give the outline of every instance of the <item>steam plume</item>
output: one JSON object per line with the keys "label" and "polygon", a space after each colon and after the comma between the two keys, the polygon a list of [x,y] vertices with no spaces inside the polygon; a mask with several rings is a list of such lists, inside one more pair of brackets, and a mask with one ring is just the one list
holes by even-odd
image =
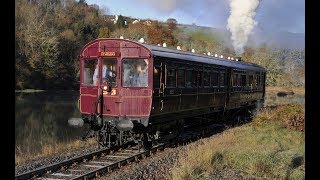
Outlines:
{"label": "steam plume", "polygon": [[253,20],[256,14],[256,10],[259,4],[259,0],[229,0],[230,11],[230,15],[228,19],[227,29],[231,32],[231,37],[234,49],[235,49],[237,55],[243,54],[244,50],[245,49],[243,49],[246,44],[248,40],[248,38],[254,27],[257,23]]}

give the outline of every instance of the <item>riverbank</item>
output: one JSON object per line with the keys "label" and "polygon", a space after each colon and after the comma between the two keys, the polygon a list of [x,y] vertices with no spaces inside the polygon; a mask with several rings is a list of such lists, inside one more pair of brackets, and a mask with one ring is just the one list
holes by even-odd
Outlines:
{"label": "riverbank", "polygon": [[24,89],[22,90],[15,90],[15,92],[24,93],[32,93],[39,92],[43,92],[46,90],[32,89]]}
{"label": "riverbank", "polygon": [[97,142],[92,138],[86,141],[78,140],[73,141],[69,142],[44,145],[39,152],[35,154],[33,153],[23,152],[21,151],[19,146],[15,148],[15,165],[18,166],[22,164],[27,164],[31,161],[36,161],[40,159],[47,158],[61,154],[66,154],[74,151],[93,147],[97,147]]}

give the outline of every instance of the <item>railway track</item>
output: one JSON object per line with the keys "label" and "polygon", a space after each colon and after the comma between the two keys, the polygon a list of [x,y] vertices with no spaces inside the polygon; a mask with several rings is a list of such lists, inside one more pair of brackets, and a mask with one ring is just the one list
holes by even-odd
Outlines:
{"label": "railway track", "polygon": [[74,158],[58,163],[36,169],[32,171],[17,175],[15,177],[16,180],[29,179],[57,180],[66,179],[70,179],[74,180],[79,179],[92,179],[104,175],[117,168],[121,168],[121,167],[134,161],[138,161],[151,155],[163,150],[168,147],[186,144],[207,136],[221,132],[223,128],[221,124],[213,124],[206,127],[199,127],[195,130],[190,131],[186,131],[182,136],[175,140],[170,142],[165,143],[161,143],[155,146],[148,150],[139,149],[138,146],[124,146],[115,148],[111,150],[107,148],[78,157]]}
{"label": "railway track", "polygon": [[[47,166],[36,169],[35,170],[20,174],[15,176],[15,180],[30,179],[44,179],[48,180],[71,179],[91,179],[107,174],[114,169],[119,168],[134,161],[138,161],[151,155],[163,150],[168,147],[176,146],[181,144],[183,145],[192,142],[201,138],[210,136],[217,133],[221,132],[230,125],[239,123],[240,122],[235,122],[231,124],[213,124],[206,126],[205,125],[197,127],[189,128],[183,133],[183,136],[170,142],[158,144],[149,150],[141,150],[136,146],[125,145],[125,146],[116,147],[112,149],[107,149],[107,148],[78,157],[67,160]],[[279,106],[273,106],[268,105],[262,109],[273,109]]]}
{"label": "railway track", "polygon": [[[208,126],[201,126],[194,129],[185,131],[182,136],[172,142],[162,143],[155,146],[149,150],[141,150],[136,146],[132,146],[128,145],[119,147],[116,147],[112,149],[104,149],[58,163],[43,167],[24,173],[16,175],[15,178],[16,180],[27,179],[45,179],[49,180],[68,179],[92,179],[99,176],[104,175],[117,168],[121,168],[121,167],[134,161],[138,161],[151,155],[163,150],[167,147],[170,147],[182,144],[183,145],[194,141],[204,137],[207,137],[220,132],[224,130],[229,125],[221,124],[212,124]],[[266,106],[262,109],[272,109],[278,106]]]}

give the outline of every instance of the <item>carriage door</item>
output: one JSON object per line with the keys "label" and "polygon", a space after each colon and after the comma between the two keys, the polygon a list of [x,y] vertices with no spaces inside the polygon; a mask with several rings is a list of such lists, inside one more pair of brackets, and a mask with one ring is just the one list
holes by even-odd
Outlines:
{"label": "carriage door", "polygon": [[165,62],[162,60],[161,59],[160,66],[160,88],[159,92],[160,98],[160,102],[158,103],[160,103],[159,107],[160,112],[163,112],[164,108],[165,94],[164,95],[165,91],[165,85],[166,71]]}
{"label": "carriage door", "polygon": [[230,105],[229,104],[230,95],[231,91],[232,87],[231,89],[233,83],[232,82],[233,73],[231,68],[227,68],[226,71],[225,75],[224,76],[225,80],[224,78],[224,82],[227,87],[225,87],[226,93],[225,107],[226,106]]}
{"label": "carriage door", "polygon": [[162,64],[159,58],[155,58],[154,60],[153,75],[153,98],[152,113],[156,113],[155,114],[162,112],[163,107],[164,103],[163,98],[164,88],[163,71]]}
{"label": "carriage door", "polygon": [[80,112],[82,113],[89,114],[94,113],[96,112],[95,105],[98,99],[98,95],[99,87],[98,89],[99,81],[100,77],[99,62],[97,58],[88,58],[86,59],[81,59],[81,69],[82,67],[81,76],[80,97],[80,102],[81,100],[80,107]]}

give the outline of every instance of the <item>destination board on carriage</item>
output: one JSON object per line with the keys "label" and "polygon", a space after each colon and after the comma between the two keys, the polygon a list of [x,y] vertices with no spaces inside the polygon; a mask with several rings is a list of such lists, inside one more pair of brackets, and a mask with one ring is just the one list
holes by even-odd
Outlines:
{"label": "destination board on carriage", "polygon": [[120,52],[110,51],[105,51],[101,52],[98,52],[98,56],[111,57],[115,57],[120,56]]}

